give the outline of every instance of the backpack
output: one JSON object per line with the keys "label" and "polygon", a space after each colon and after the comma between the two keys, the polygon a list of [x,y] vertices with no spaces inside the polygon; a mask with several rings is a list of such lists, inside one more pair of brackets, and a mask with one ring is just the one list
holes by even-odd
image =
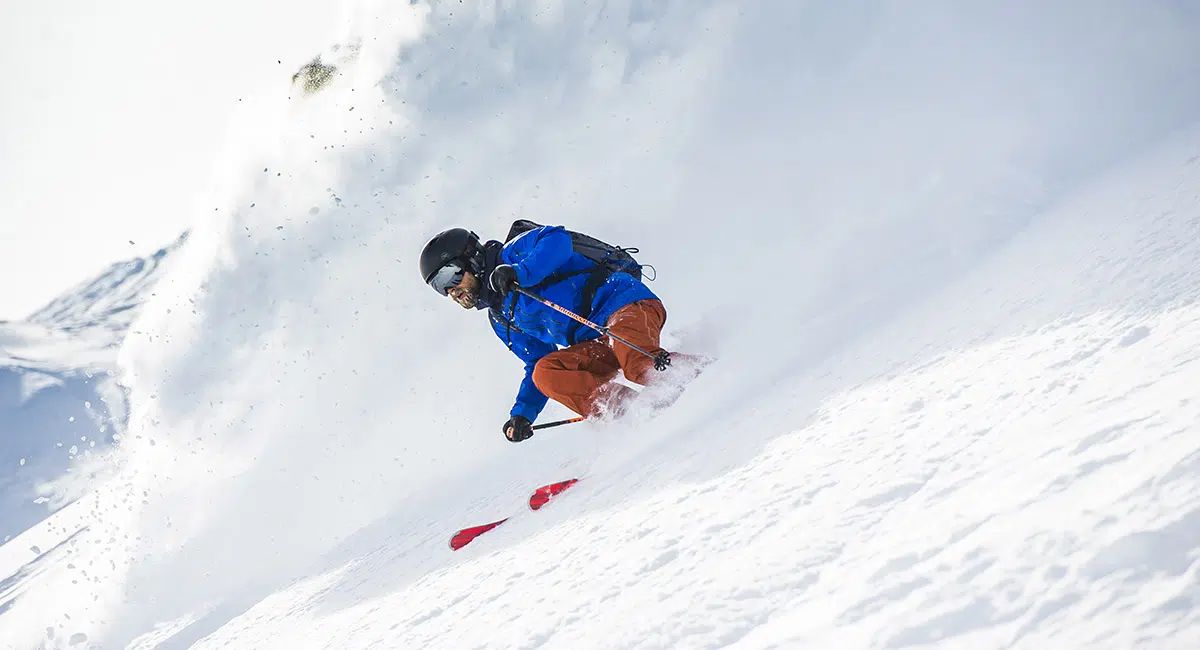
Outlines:
{"label": "backpack", "polygon": [[[642,266],[631,255],[640,251],[636,248],[626,248],[613,246],[583,233],[567,230],[572,239],[574,252],[582,255],[607,271],[606,275],[617,272],[626,272],[638,280],[642,279]],[[543,226],[525,218],[514,221],[504,241],[508,243],[521,234]]]}
{"label": "backpack", "polygon": [[[572,239],[573,251],[583,256],[596,264],[594,268],[575,271],[553,273],[538,284],[527,288],[534,293],[545,287],[577,275],[590,274],[583,286],[579,303],[575,308],[575,313],[584,319],[589,318],[596,290],[615,272],[625,272],[639,280],[643,278],[642,267],[631,255],[640,251],[636,248],[616,247],[583,233],[567,230]],[[505,239],[506,244],[519,235],[543,226],[530,220],[520,219],[514,221]],[[576,324],[568,333],[568,340],[571,345],[576,344],[576,337],[580,324]],[[513,300],[517,297],[514,291]]]}

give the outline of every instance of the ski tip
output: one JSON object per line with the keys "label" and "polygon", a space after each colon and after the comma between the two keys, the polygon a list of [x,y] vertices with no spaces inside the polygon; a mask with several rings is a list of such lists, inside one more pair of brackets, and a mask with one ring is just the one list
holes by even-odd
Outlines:
{"label": "ski tip", "polygon": [[478,537],[483,534],[497,527],[507,521],[507,518],[495,522],[463,529],[455,533],[450,539],[448,544],[452,551],[456,551],[464,547]]}
{"label": "ski tip", "polygon": [[578,482],[580,479],[570,479],[568,480],[543,486],[537,489],[531,496],[529,500],[529,507],[533,510],[538,510],[546,505],[553,498]]}

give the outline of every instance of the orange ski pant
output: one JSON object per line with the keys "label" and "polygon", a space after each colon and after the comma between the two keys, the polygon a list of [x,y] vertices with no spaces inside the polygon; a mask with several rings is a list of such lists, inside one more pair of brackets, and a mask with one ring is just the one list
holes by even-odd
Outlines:
{"label": "orange ski pant", "polygon": [[[543,394],[585,417],[607,414],[619,415],[624,405],[638,393],[634,390],[613,381],[621,371],[629,382],[646,386],[655,370],[653,359],[607,336],[603,336],[549,354],[538,361],[533,372],[534,383]],[[612,333],[654,355],[664,350],[659,345],[661,331],[666,319],[665,308],[660,300],[648,299],[632,303],[615,311],[606,324]]]}

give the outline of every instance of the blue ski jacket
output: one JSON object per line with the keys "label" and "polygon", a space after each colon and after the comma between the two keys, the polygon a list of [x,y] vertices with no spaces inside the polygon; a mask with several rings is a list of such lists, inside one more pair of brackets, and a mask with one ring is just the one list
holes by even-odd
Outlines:
{"label": "blue ski jacket", "polygon": [[[533,422],[549,400],[534,384],[532,374],[538,360],[557,349],[600,337],[600,333],[524,295],[513,292],[508,297],[488,296],[484,302],[488,308],[493,331],[525,365],[525,373],[509,416],[523,416]],[[562,226],[542,226],[526,232],[503,245],[497,264],[509,264],[515,269],[519,286],[533,288],[554,273],[587,270],[596,267],[595,263],[574,251],[570,234]],[[645,284],[627,272],[611,273],[595,292],[588,321],[604,326],[615,311],[632,302],[658,298]],[[549,301],[580,314],[583,286],[590,274],[580,273],[537,289],[536,293]]]}

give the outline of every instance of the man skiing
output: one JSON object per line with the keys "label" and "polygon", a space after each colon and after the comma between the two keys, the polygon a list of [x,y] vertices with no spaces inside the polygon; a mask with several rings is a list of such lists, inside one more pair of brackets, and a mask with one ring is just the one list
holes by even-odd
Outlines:
{"label": "man skiing", "polygon": [[[493,240],[482,244],[474,232],[454,227],[435,236],[423,247],[418,264],[424,281],[443,296],[448,296],[465,309],[487,309],[493,331],[525,364],[525,373],[508,421],[502,426],[507,440],[521,442],[533,435],[532,423],[551,398],[583,417],[621,415],[638,392],[613,380],[622,372],[628,381],[643,386],[655,383],[673,358],[658,344],[667,313],[660,299],[634,274],[608,264],[600,264],[574,250],[572,233],[560,226],[544,226],[520,221],[531,228],[503,243]],[[550,302],[607,328],[612,338],[545,304]],[[519,287],[542,298],[543,302],[515,289]]]}

